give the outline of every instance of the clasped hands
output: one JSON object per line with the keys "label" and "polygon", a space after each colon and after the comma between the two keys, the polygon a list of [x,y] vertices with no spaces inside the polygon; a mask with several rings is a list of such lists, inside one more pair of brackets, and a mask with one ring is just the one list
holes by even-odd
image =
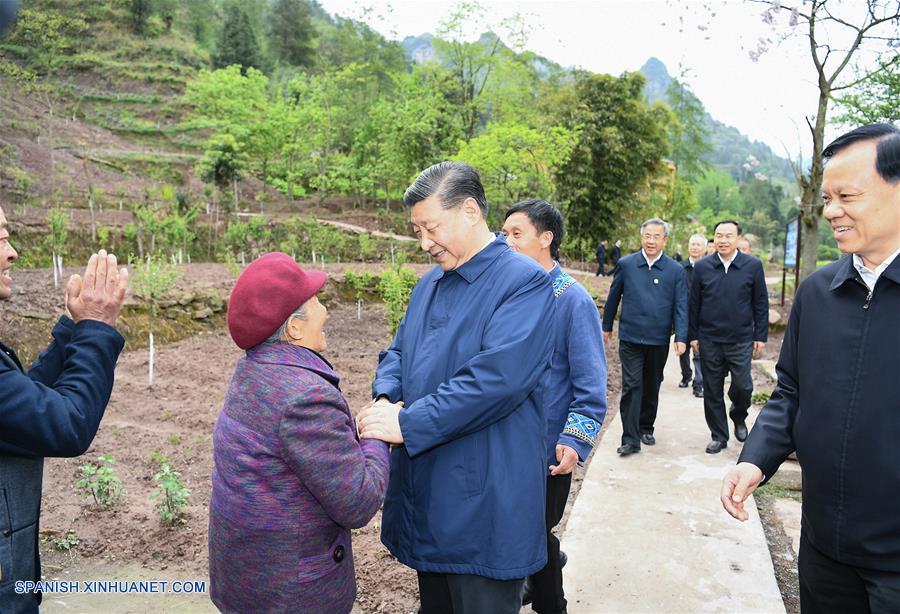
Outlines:
{"label": "clasped hands", "polygon": [[382,396],[366,405],[359,413],[356,418],[359,437],[363,439],[377,439],[392,444],[403,444],[403,437],[399,423],[399,414],[404,405],[402,401],[391,403],[387,398]]}

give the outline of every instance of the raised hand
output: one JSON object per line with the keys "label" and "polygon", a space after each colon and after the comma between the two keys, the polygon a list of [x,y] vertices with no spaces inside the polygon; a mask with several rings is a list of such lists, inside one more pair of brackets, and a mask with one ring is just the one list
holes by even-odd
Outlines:
{"label": "raised hand", "polygon": [[77,323],[83,320],[96,320],[114,326],[123,305],[128,284],[128,272],[126,268],[117,269],[117,260],[114,254],[107,255],[106,250],[101,250],[89,259],[84,276],[74,275],[70,278],[66,288],[66,309],[73,320]]}

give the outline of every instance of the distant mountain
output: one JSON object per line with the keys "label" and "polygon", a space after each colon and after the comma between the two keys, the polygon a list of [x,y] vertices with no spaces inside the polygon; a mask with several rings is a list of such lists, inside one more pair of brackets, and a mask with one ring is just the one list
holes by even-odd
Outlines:
{"label": "distant mountain", "polygon": [[[743,166],[747,161],[748,156],[753,156],[760,164],[753,170],[785,182],[790,186],[794,185],[795,181],[790,161],[774,153],[767,144],[757,141],[752,141],[735,127],[727,125],[715,119],[707,111],[706,122],[713,148],[706,160],[717,168],[730,173],[736,180],[741,178],[745,173]],[[645,98],[651,103],[659,101],[668,103],[667,92],[673,78],[668,72],[664,63],[652,56],[641,68],[640,72],[646,77]],[[687,95],[697,98],[689,90]]]}
{"label": "distant mountain", "polygon": [[433,44],[433,36],[428,33],[418,36],[407,36],[401,43],[408,59],[418,64],[423,64],[436,59],[436,53]]}

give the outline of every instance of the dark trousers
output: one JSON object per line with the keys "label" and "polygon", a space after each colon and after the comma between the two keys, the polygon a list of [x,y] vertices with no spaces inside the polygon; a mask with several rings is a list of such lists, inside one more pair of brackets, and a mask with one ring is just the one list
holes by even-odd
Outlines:
{"label": "dark trousers", "polygon": [[805,535],[801,535],[798,565],[802,614],[849,613],[895,613],[900,611],[900,572],[880,571],[856,567],[837,562],[818,551],[808,541]]}
{"label": "dark trousers", "polygon": [[746,419],[751,400],[752,392],[751,361],[754,342],[730,343],[720,343],[708,341],[701,341],[701,366],[703,381],[705,418],[713,440],[727,442],[729,438],[729,433],[724,400],[724,382],[727,372],[731,373],[732,383],[729,389],[734,408],[729,416],[736,421],[742,421]]}
{"label": "dark trousers", "polygon": [[598,268],[596,274],[595,273],[596,276],[605,275],[605,263],[601,260],[598,259]]}
{"label": "dark trousers", "polygon": [[693,375],[691,367],[691,359],[690,352],[686,351],[679,357],[679,361],[681,372],[681,377],[683,382],[689,382],[693,379]]}
{"label": "dark trousers", "polygon": [[552,534],[552,530],[562,519],[570,489],[572,477],[571,473],[564,475],[548,476],[547,480],[546,501],[546,518],[548,562],[544,568],[530,577],[533,598],[532,609],[540,614],[558,614],[566,610],[567,602],[564,596],[562,572],[559,559],[560,549],[560,543],[557,537]]}
{"label": "dark trousers", "polygon": [[620,340],[619,351],[622,373],[622,388],[620,404],[620,414],[623,426],[622,445],[629,444],[640,447],[640,434],[653,434],[658,407],[659,390],[663,379],[663,372],[668,356],[668,345],[643,345]]}
{"label": "dark trousers", "polygon": [[[693,381],[692,390],[697,391],[701,391],[703,388],[703,381],[700,353],[695,351],[690,347],[690,352],[692,357],[693,369]],[[687,354],[687,350],[683,356]]]}
{"label": "dark trousers", "polygon": [[497,580],[470,574],[451,574],[424,572],[418,572],[418,580],[420,596],[419,614],[479,614],[486,613],[509,614],[518,614],[521,608],[524,579],[514,580]]}

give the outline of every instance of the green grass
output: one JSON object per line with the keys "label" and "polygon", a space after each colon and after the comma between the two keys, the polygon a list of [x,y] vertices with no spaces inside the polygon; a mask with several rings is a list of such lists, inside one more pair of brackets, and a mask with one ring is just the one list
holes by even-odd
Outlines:
{"label": "green grass", "polygon": [[770,482],[758,488],[755,492],[755,494],[773,498],[786,498],[802,503],[802,491],[790,489],[784,487]]}

